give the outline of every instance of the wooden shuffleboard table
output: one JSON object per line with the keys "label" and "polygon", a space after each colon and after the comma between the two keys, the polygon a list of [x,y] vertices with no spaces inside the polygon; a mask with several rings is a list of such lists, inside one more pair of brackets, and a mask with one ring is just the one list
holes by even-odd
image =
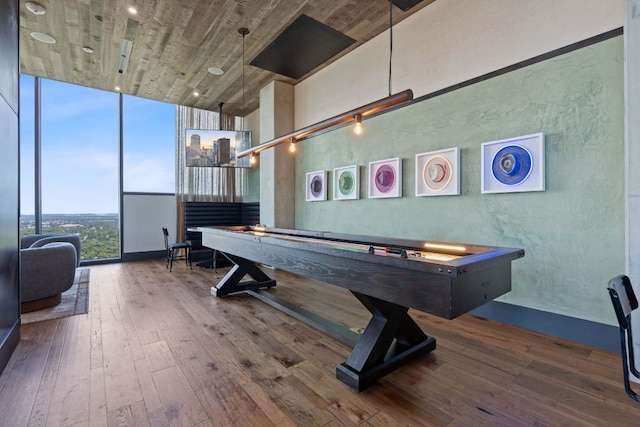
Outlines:
{"label": "wooden shuffleboard table", "polygon": [[[524,249],[482,246],[444,242],[425,241],[249,226],[200,227],[189,230],[202,233],[202,245],[220,252],[233,263],[232,268],[212,290],[212,294],[221,297],[238,292],[246,292],[270,304],[344,342],[354,346],[348,359],[336,368],[336,378],[358,391],[364,390],[380,378],[416,357],[434,350],[436,346],[435,339],[426,335],[407,312],[411,308],[451,320],[511,291],[511,262],[524,256]],[[372,317],[361,335],[347,329],[276,297],[263,289],[275,286],[276,282],[259,268],[261,264],[348,289],[368,310]],[[252,280],[242,281],[248,275]]]}

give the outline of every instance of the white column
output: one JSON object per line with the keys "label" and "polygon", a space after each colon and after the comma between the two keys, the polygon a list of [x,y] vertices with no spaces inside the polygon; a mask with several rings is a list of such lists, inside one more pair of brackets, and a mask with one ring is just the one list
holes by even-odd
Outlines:
{"label": "white column", "polygon": [[[295,170],[295,157],[289,151],[286,143],[260,152],[258,161],[260,162],[260,214],[261,222],[269,227],[288,228],[295,228],[295,190],[294,186]],[[293,86],[282,82],[274,81],[260,91],[260,143],[294,132],[294,95]]]}

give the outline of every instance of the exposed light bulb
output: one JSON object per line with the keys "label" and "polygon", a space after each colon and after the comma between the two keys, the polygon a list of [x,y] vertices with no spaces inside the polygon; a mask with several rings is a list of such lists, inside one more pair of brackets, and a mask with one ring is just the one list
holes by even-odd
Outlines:
{"label": "exposed light bulb", "polygon": [[250,158],[250,165],[252,165],[252,166],[256,164],[256,155],[253,153],[251,153]]}
{"label": "exposed light bulb", "polygon": [[361,135],[363,131],[362,122],[362,116],[358,114],[354,116],[354,133],[357,135]]}
{"label": "exposed light bulb", "polygon": [[290,145],[289,146],[289,150],[291,153],[295,153],[296,151],[296,144],[294,139],[291,139]]}

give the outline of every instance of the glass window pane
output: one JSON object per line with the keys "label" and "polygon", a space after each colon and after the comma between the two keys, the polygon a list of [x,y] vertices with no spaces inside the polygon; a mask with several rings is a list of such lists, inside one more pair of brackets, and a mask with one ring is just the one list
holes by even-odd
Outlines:
{"label": "glass window pane", "polygon": [[119,257],[119,133],[118,94],[44,79],[41,81],[42,153],[42,233],[72,232],[81,234],[83,260]]}
{"label": "glass window pane", "polygon": [[175,193],[175,106],[171,104],[130,96],[123,95],[123,149],[124,153],[123,166],[123,184],[125,192],[162,193]]}
{"label": "glass window pane", "polygon": [[34,106],[35,102],[34,83],[35,77],[21,74],[20,79],[20,236],[22,236],[35,233],[35,187],[34,183],[35,175],[35,161],[34,154],[35,132],[35,113]]}

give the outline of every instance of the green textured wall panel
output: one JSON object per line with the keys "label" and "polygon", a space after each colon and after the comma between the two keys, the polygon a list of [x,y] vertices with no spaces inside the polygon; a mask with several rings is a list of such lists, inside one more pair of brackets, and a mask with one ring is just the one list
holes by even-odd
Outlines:
{"label": "green textured wall panel", "polygon": [[[623,95],[623,39],[617,37],[433,98],[364,121],[365,134],[357,137],[346,127],[300,142],[296,163],[296,228],[525,248],[526,258],[514,262],[513,290],[500,301],[603,323],[616,324],[605,289],[608,278],[624,272],[624,160]],[[546,192],[480,194],[481,143],[539,132],[545,133]],[[461,151],[461,196],[415,197],[415,154],[451,147],[459,147]],[[332,168],[360,164],[360,200],[336,201],[331,190],[327,202],[306,202],[305,173],[318,170],[329,170],[329,185],[333,180]],[[400,156],[403,167],[403,197],[394,199],[367,199],[368,162]]]}

